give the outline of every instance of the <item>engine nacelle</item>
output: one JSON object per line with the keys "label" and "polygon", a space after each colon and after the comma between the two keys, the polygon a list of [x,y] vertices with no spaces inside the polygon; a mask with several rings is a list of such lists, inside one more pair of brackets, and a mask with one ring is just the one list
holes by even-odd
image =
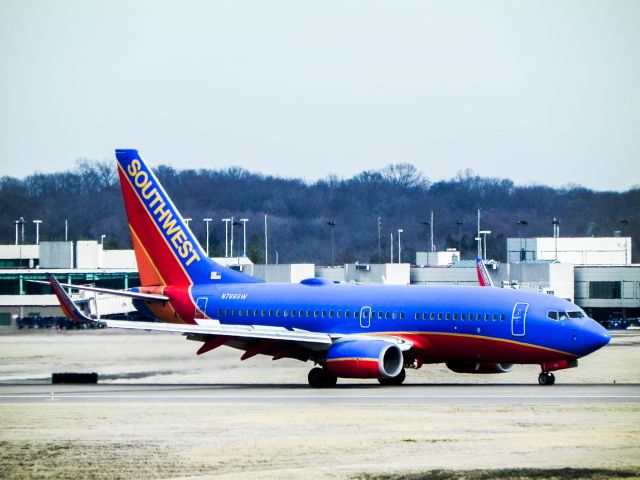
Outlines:
{"label": "engine nacelle", "polygon": [[403,368],[403,357],[401,349],[396,345],[380,340],[355,340],[335,343],[329,348],[326,358],[326,365],[328,369],[334,376],[344,378],[389,378],[397,376]]}
{"label": "engine nacelle", "polygon": [[515,364],[468,361],[455,361],[451,362],[447,362],[446,366],[454,372],[459,373],[486,374],[490,374],[505,373],[509,372],[515,368]]}

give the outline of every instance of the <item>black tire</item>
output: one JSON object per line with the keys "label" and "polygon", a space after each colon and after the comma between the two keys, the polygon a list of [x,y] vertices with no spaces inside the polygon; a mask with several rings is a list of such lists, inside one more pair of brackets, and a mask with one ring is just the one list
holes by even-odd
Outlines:
{"label": "black tire", "polygon": [[389,378],[379,378],[378,381],[381,385],[386,386],[398,386],[402,384],[406,378],[406,373],[404,367],[397,376]]}
{"label": "black tire", "polygon": [[331,388],[336,386],[337,382],[337,377],[333,375],[330,371],[324,368],[322,369],[323,381],[323,385],[321,385],[325,388]]}
{"label": "black tire", "polygon": [[324,383],[323,368],[315,367],[309,371],[308,377],[308,381],[309,385],[313,388],[322,388]]}
{"label": "black tire", "polygon": [[544,386],[553,385],[555,382],[555,377],[553,373],[549,372],[543,372],[539,374],[538,380],[539,384]]}

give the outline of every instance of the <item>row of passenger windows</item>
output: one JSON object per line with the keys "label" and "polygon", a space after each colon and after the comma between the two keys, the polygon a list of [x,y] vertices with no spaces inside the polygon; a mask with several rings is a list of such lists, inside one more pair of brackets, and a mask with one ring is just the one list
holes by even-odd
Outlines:
{"label": "row of passenger windows", "polygon": [[[360,316],[360,310],[326,310],[268,309],[217,309],[218,316],[263,317],[283,317],[306,318],[354,318],[358,319]],[[422,320],[487,321],[505,321],[505,314],[441,312],[415,312],[415,320],[424,319]],[[362,312],[362,318],[383,319],[405,319],[405,312],[387,311],[373,311],[365,308]]]}
{"label": "row of passenger windows", "polygon": [[[350,311],[352,310],[324,310],[270,309],[269,310],[263,309],[217,309],[218,316],[224,316],[271,317],[323,318],[360,318],[360,310]],[[405,319],[405,313],[393,311],[371,311],[365,308],[362,312],[363,318],[396,319]]]}
{"label": "row of passenger windows", "polygon": [[461,313],[453,312],[455,313],[443,312],[417,312],[414,319],[418,320],[421,318],[424,320],[451,320],[458,321],[456,320],[465,321],[490,321],[488,320],[497,321],[505,321],[505,313],[501,314],[495,313],[491,314],[487,313]]}

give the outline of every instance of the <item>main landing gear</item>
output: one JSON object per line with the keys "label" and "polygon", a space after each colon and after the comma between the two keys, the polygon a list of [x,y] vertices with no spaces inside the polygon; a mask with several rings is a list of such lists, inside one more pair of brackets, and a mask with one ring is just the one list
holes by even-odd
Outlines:
{"label": "main landing gear", "polygon": [[335,386],[337,382],[337,377],[333,375],[325,368],[316,367],[311,369],[308,375],[308,381],[309,385],[313,388],[330,388]]}
{"label": "main landing gear", "polygon": [[404,367],[400,372],[399,374],[394,377],[388,378],[379,378],[378,381],[381,385],[386,386],[397,386],[401,385],[404,381],[406,377],[406,373]]}
{"label": "main landing gear", "polygon": [[553,385],[555,382],[555,377],[553,373],[549,372],[544,372],[544,371],[539,374],[538,381],[540,385]]}

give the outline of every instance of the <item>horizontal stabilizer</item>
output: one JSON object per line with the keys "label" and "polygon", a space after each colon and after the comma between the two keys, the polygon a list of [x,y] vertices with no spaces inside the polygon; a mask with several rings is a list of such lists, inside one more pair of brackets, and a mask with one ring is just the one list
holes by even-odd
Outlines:
{"label": "horizontal stabilizer", "polygon": [[[58,283],[61,287],[93,292],[111,294],[136,299],[151,301],[164,302],[170,299],[166,296],[162,295],[128,291],[87,286],[62,283]],[[28,280],[28,282],[42,284],[50,284],[50,281]]]}

